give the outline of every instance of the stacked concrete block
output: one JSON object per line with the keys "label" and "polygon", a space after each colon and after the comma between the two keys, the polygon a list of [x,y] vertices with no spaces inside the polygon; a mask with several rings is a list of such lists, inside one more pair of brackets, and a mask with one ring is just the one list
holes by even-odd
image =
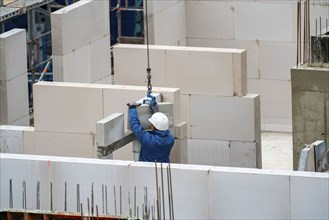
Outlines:
{"label": "stacked concrete block", "polygon": [[89,84],[67,83],[45,82],[38,82],[34,87],[35,131],[62,132],[87,134],[95,133],[96,129],[96,121],[103,119],[103,98],[102,87],[100,86]]}
{"label": "stacked concrete block", "polygon": [[[117,211],[119,215],[119,190],[121,185],[122,195],[127,195],[128,165],[132,162],[128,161],[98,160],[91,160],[79,158],[71,158],[43,156],[38,156],[3,154],[1,156],[1,174],[3,178],[1,183],[1,208],[8,208],[9,200],[9,182],[12,178],[14,208],[18,209],[22,209],[22,203],[17,201],[22,201],[22,182],[26,181],[27,191],[27,209],[35,209],[37,188],[37,183],[40,182],[40,205],[42,210],[50,210],[50,187],[52,183],[53,210],[60,211],[64,211],[65,191],[65,182],[67,191],[67,212],[76,212],[77,204],[77,184],[79,184],[80,192],[80,202],[83,206],[83,210],[88,210],[87,197],[91,203],[91,190],[93,185],[94,197],[94,205],[99,207],[99,212],[101,212],[102,202],[102,190],[107,189],[108,209],[109,213],[115,213],[113,196],[114,186],[116,186]],[[127,204],[128,196],[122,196],[123,214],[127,216],[129,212]]]}
{"label": "stacked concrete block", "polygon": [[[185,1],[179,0],[170,0],[168,1],[152,1],[148,2],[148,12],[149,24],[148,22],[149,30],[149,39],[151,44],[158,45],[178,45],[185,46],[186,42],[186,29],[185,6]],[[171,17],[175,17],[175,20],[167,19]]]}
{"label": "stacked concrete block", "polygon": [[197,38],[216,39],[234,39],[234,9],[231,2],[215,1],[188,1],[186,3],[187,11],[186,9],[187,25],[187,36],[191,39]]}
{"label": "stacked concrete block", "polygon": [[[291,206],[291,219],[328,219],[329,217],[328,202],[329,204],[329,187],[328,174],[323,173],[305,172],[295,172],[291,175],[290,180],[291,188],[290,186]],[[312,189],[318,189],[315,191]]]}
{"label": "stacked concrete block", "polygon": [[10,153],[23,154],[24,152],[24,130],[29,127],[21,126],[9,126],[1,125],[0,128],[0,152],[5,153]]}
{"label": "stacked concrete block", "polygon": [[[28,136],[27,141],[27,152],[62,156],[66,155],[80,157],[96,157],[96,142],[100,142],[100,140],[95,140],[96,128],[96,123],[114,113],[123,113],[126,122],[127,120],[127,103],[141,99],[146,96],[146,88],[137,86],[102,85],[96,84],[69,83],[61,82],[40,82],[34,85],[34,92],[35,126],[34,131],[27,131]],[[174,117],[172,120],[173,124],[179,123],[179,106],[180,90],[173,88],[160,88],[154,87],[153,91],[161,94],[163,102],[173,102],[173,113]],[[114,159],[133,159],[132,149],[127,146],[114,153]],[[124,123],[124,128],[114,128],[118,133],[120,129],[122,134],[127,128],[127,123]],[[103,134],[103,144],[106,144],[107,135]],[[51,145],[46,143],[46,138],[53,140]]]}
{"label": "stacked concrete block", "polygon": [[179,122],[181,123],[175,125],[173,131],[174,129],[173,134],[175,138],[175,143],[171,151],[170,158],[170,162],[173,163],[187,163],[187,151],[188,153],[187,146],[187,123],[185,122]]}
{"label": "stacked concrete block", "polygon": [[[317,173],[252,169],[191,165],[171,164],[172,193],[175,219],[328,219],[328,184],[329,176],[324,173]],[[64,211],[65,187],[67,194],[67,212],[76,212],[77,204],[77,189],[79,183],[80,195],[80,202],[83,206],[83,210],[87,210],[87,198],[91,201],[91,189],[94,193],[94,206],[98,205],[101,214],[104,194],[109,214],[128,216],[130,209],[134,213],[134,198],[136,198],[136,205],[139,209],[140,217],[146,189],[149,206],[156,207],[156,176],[154,163],[111,160],[102,160],[29,155],[1,154],[0,167],[1,176],[0,193],[0,209],[9,208],[9,197],[10,180],[12,180],[14,209],[23,209],[21,202],[23,198],[22,184],[25,180],[27,188],[27,209],[35,209],[37,188],[37,183],[40,183],[41,210],[49,210],[50,204],[50,186],[52,186],[53,210]],[[165,215],[168,219],[168,195],[167,170],[168,164],[162,164],[165,201]],[[161,171],[161,164],[157,163],[157,170],[159,186],[162,190]]]}
{"label": "stacked concrete block", "polygon": [[247,218],[254,219],[290,219],[290,173],[286,171],[271,171],[251,169],[234,168],[216,167],[210,171],[209,176],[209,205],[209,219],[243,219]]}
{"label": "stacked concrete block", "polygon": [[[219,95],[224,96],[242,95],[246,94],[246,51],[238,49],[201,48],[185,47],[178,47],[150,46],[151,54],[154,49],[159,54],[154,59],[156,63],[152,65],[161,68],[157,78],[151,80],[153,83],[169,87],[179,87],[181,90],[181,94]],[[114,52],[115,62],[114,66],[116,74],[115,79],[115,84],[127,84],[140,85],[145,84],[145,66],[136,62],[133,71],[129,65],[124,65],[125,59],[134,60],[138,60],[146,54],[146,46],[133,46],[122,44],[114,46]]]}
{"label": "stacked concrete block", "polygon": [[0,124],[6,124],[28,126],[29,124],[28,88],[27,75],[26,46],[26,31],[23,29],[13,29],[0,35],[0,50],[1,48],[0,57],[1,57],[0,64],[0,92],[1,96],[0,119]]}
{"label": "stacked concrete block", "polygon": [[[248,85],[248,93],[258,93],[259,88],[262,88],[259,94],[263,97],[268,96],[269,90],[268,81],[272,81],[271,84],[290,84],[290,68],[296,65],[297,8],[297,4],[294,2],[270,1],[241,1],[234,0],[230,1],[186,1],[187,46],[212,47],[225,47],[247,49],[248,57],[248,78],[253,79],[254,83]],[[277,131],[287,131],[291,132],[291,102],[287,101],[290,96],[290,90],[283,90],[277,89],[281,95],[280,108],[274,108],[272,103],[279,102],[275,97],[273,101],[268,98],[262,98],[262,107],[267,110],[262,112],[262,121],[264,130]],[[324,1],[316,1],[311,3],[310,8],[311,13],[310,18],[310,29],[311,35],[315,36],[315,19],[323,18],[329,18],[329,5]]]}
{"label": "stacked concrete block", "polygon": [[103,1],[88,0],[75,3],[57,11],[51,14],[52,28],[52,42],[53,54],[54,76],[55,81],[73,82],[94,83],[98,82],[103,79],[110,76],[111,72],[110,46],[109,25],[109,14],[107,9],[109,8],[109,2]]}
{"label": "stacked concrete block", "polygon": [[[262,130],[272,131],[291,132],[292,130],[291,119],[292,115],[291,104],[292,106],[291,95],[291,82],[287,81],[263,80],[249,79],[248,84],[249,92],[261,94],[261,102]],[[282,111],[277,111],[279,105],[281,110]],[[286,94],[288,95],[281,95]]]}
{"label": "stacked concrete block", "polygon": [[[254,95],[250,94],[245,96],[239,97],[202,96],[195,95],[191,95],[191,139],[219,140],[223,141],[225,140],[243,142],[250,142],[256,144],[256,158],[255,155],[251,155],[245,154],[245,161],[256,159],[256,160],[257,167],[261,167],[261,148],[260,125],[260,99],[259,95]],[[237,148],[231,152],[233,158],[238,159],[240,154],[249,149],[246,145],[241,145],[246,147],[246,149],[242,148]],[[232,164],[237,163],[234,165],[241,163],[238,161],[233,161]],[[201,145],[198,151],[202,151],[203,147]],[[254,166],[247,166],[249,167],[255,167]]]}
{"label": "stacked concrete block", "polygon": [[[250,163],[251,160],[255,160],[254,154],[244,161],[239,160],[234,164],[249,164],[249,167],[261,166],[260,115],[260,107],[259,96],[255,95],[249,95],[243,96],[247,90],[247,59],[245,50],[237,49],[202,48],[188,47],[150,46],[150,52],[156,55],[154,63],[158,64],[155,68],[162,67],[156,77],[152,82],[170,87],[179,87],[181,90],[181,96],[180,115],[181,121],[187,121],[187,137],[190,138],[204,140],[210,148],[206,151],[211,155],[211,149],[216,149],[220,144],[209,140],[228,141],[249,142],[254,144],[257,149],[257,161]],[[123,65],[124,59],[135,60],[145,52],[145,46],[137,45],[126,45],[123,44],[114,46],[114,53],[115,61],[114,65],[116,73],[115,83],[120,83],[138,85],[142,85],[144,72],[143,67],[136,62],[134,68]],[[188,163],[209,164],[213,161],[215,165],[221,164],[230,164],[230,160],[226,161],[221,161],[222,157],[218,156],[217,160],[206,160],[207,156],[202,159],[193,159]],[[195,144],[192,146],[187,146],[187,156],[191,151],[191,155],[200,155],[196,152],[202,151],[202,147],[198,148]],[[246,146],[246,149],[237,148],[233,153],[238,158],[251,148],[248,145],[242,144],[239,146]],[[229,159],[231,151],[227,150],[227,155]],[[218,155],[218,148],[213,155]],[[241,153],[236,151],[241,149]]]}
{"label": "stacked concrete block", "polygon": [[189,139],[187,149],[188,149],[187,154],[187,162],[190,164],[208,165],[221,166],[230,166],[231,161],[230,158],[230,150],[229,141],[208,140],[204,139]]}
{"label": "stacked concrete block", "polygon": [[35,151],[35,138],[34,133],[35,135],[35,131],[34,127],[29,127],[24,130],[24,154],[37,154],[39,153]]}

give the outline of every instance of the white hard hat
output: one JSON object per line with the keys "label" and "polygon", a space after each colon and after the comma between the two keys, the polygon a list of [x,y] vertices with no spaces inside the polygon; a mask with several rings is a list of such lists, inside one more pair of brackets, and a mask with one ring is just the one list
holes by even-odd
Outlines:
{"label": "white hard hat", "polygon": [[151,118],[148,119],[153,126],[157,129],[163,131],[168,129],[168,117],[164,114],[160,112],[157,112],[153,114]]}

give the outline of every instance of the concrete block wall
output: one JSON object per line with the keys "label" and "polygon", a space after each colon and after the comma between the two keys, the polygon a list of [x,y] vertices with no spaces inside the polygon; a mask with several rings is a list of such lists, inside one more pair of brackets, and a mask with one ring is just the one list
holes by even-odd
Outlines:
{"label": "concrete block wall", "polygon": [[[262,130],[275,131],[292,131],[291,106],[290,79],[290,68],[296,65],[297,5],[295,1],[287,2],[278,0],[272,1],[208,1],[186,1],[187,45],[191,46],[231,48],[238,48],[247,49],[248,81],[248,93],[257,93],[261,95],[262,109]],[[315,19],[321,16],[323,21],[329,17],[329,6],[327,1],[319,0],[311,1],[310,12],[310,25],[311,35],[315,35]],[[279,85],[279,87],[269,86],[267,85]],[[281,107],[273,108],[274,104]],[[280,90],[283,86],[284,90]],[[269,99],[273,96],[273,100]]]}
{"label": "concrete block wall", "polygon": [[[219,95],[222,96],[245,95],[247,91],[246,70],[246,51],[239,49],[204,48],[190,47],[162,46],[150,45],[150,64],[153,73],[157,73],[152,75],[152,82],[155,86],[178,87],[181,89],[181,94]],[[146,56],[146,45],[137,45],[119,44],[114,46],[114,58],[115,84],[140,85],[145,85],[145,76],[146,60],[140,58]],[[130,60],[130,65],[125,64],[126,60]]]}
{"label": "concrete block wall", "polygon": [[109,26],[109,1],[86,0],[72,4],[51,14],[52,38],[53,60],[54,81],[89,83],[95,83],[111,75],[110,41]]}
{"label": "concrete block wall", "polygon": [[[261,167],[260,107],[260,100],[259,95],[246,94],[247,88],[247,80],[246,74],[247,70],[246,59],[246,50],[229,49],[185,47],[165,46],[150,46],[150,53],[152,58],[151,62],[152,72],[157,73],[152,75],[152,83],[156,85],[180,87],[181,91],[181,96],[180,115],[181,121],[187,121],[187,137],[194,139],[203,140],[207,142],[208,150],[200,142],[187,141],[187,163],[222,165],[230,165],[231,163],[221,156],[217,157],[220,153],[218,142],[208,140],[233,141],[256,143],[257,161],[250,163],[240,160],[242,158],[238,156],[246,149],[236,148],[242,152],[232,151],[237,154],[237,164],[254,167]],[[115,83],[134,85],[145,85],[145,66],[139,62],[141,57],[146,53],[146,47],[141,45],[131,45],[119,44],[114,47],[114,57]],[[123,65],[127,59],[133,61],[132,65]],[[204,157],[196,158],[203,151],[208,153]],[[216,157],[216,159],[211,160],[207,157]],[[231,151],[227,150],[228,159]],[[248,158],[254,160],[254,156]],[[191,143],[198,143],[198,146]]]}
{"label": "concrete block wall", "polygon": [[[168,0],[166,1],[148,1],[148,9],[149,31],[149,40],[150,44],[159,45],[163,45],[186,46],[186,18],[185,13],[186,1],[182,0]],[[169,18],[176,18],[174,19],[167,19]]]}
{"label": "concrete block wall", "polygon": [[[171,170],[175,219],[291,219],[328,219],[328,202],[329,176],[324,173],[313,173],[293,171],[280,171],[208,166],[171,164]],[[80,187],[80,201],[83,206],[83,210],[87,210],[87,198],[91,199],[91,189],[92,183],[94,188],[94,204],[99,206],[99,213],[103,213],[102,208],[102,188],[107,187],[108,208],[109,214],[115,214],[114,201],[116,200],[116,215],[122,209],[122,215],[129,216],[129,210],[134,208],[134,192],[136,188],[136,205],[141,209],[144,198],[144,187],[147,187],[149,203],[153,206],[156,198],[155,183],[155,163],[77,158],[52,157],[5,154],[1,154],[1,177],[2,183],[0,187],[0,208],[8,208],[9,202],[9,182],[12,178],[14,208],[22,208],[22,181],[26,181],[27,189],[27,209],[35,209],[36,189],[37,181],[40,181],[41,210],[50,210],[50,183],[52,183],[53,191],[53,210],[64,211],[64,202],[65,181],[67,185],[67,204],[68,211],[76,211],[77,183]],[[163,169],[165,200],[165,204],[168,205],[167,170],[167,164],[163,164]],[[158,178],[162,189],[160,164],[157,164]],[[122,205],[120,205],[120,185],[121,191]],[[116,190],[116,199],[114,197],[114,185]],[[166,206],[166,218],[168,215],[168,206]]]}
{"label": "concrete block wall", "polygon": [[28,93],[27,65],[26,52],[26,33],[25,29],[13,29],[0,35],[0,95],[1,99],[0,102],[0,124],[28,126],[29,124],[29,116]]}
{"label": "concrete block wall", "polygon": [[23,154],[24,152],[24,130],[29,127],[23,126],[19,126],[1,125],[0,128],[0,152],[4,153],[8,153]]}
{"label": "concrete block wall", "polygon": [[[92,158],[97,156],[95,135],[96,131],[96,123],[100,120],[114,113],[124,113],[125,122],[127,119],[127,103],[140,99],[146,95],[146,87],[132,86],[90,84],[59,82],[40,82],[34,85],[34,113],[35,125],[34,129],[29,129],[25,131],[26,135],[25,140],[26,152],[33,154],[38,154],[59,156],[88,157]],[[173,122],[176,124],[180,122],[179,109],[180,90],[173,88],[162,88],[154,87],[153,91],[162,95],[162,101],[174,103],[174,117]],[[132,160],[133,156],[131,146],[127,145],[114,153],[114,159],[124,159]],[[127,123],[125,123],[125,130],[127,130]]]}

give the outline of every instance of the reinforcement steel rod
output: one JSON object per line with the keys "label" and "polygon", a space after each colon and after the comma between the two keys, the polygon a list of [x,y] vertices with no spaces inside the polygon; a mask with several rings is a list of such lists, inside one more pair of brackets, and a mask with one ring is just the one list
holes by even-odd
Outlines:
{"label": "reinforcement steel rod", "polygon": [[172,218],[170,219],[174,220],[174,208],[173,197],[172,182],[171,167],[170,163],[168,164],[169,168],[170,184],[170,189],[171,193],[170,191],[171,197],[171,210]]}
{"label": "reinforcement steel rod", "polygon": [[165,204],[164,189],[164,184],[163,169],[163,165],[161,162],[161,175],[162,189],[162,200],[163,214],[163,219],[167,219],[165,217]]}
{"label": "reinforcement steel rod", "polygon": [[104,186],[102,183],[102,211],[103,215],[105,211],[104,207],[105,203],[104,198]]}
{"label": "reinforcement steel rod", "polygon": [[114,203],[115,215],[117,215],[117,208],[116,195],[116,189],[114,184]]}
{"label": "reinforcement steel rod", "polygon": [[136,207],[136,186],[134,186],[134,217],[136,217],[136,210],[137,212]]}
{"label": "reinforcement steel rod", "polygon": [[169,218],[170,220],[172,215],[171,212],[171,196],[170,187],[169,172],[169,164],[167,167],[167,179],[168,195],[168,200],[169,214]]}
{"label": "reinforcement steel rod", "polygon": [[77,212],[80,212],[80,186],[81,185],[77,184]]}
{"label": "reinforcement steel rod", "polygon": [[67,183],[65,180],[65,185],[64,200],[64,210],[66,213],[67,209]]}
{"label": "reinforcement steel rod", "polygon": [[107,186],[105,186],[105,202],[106,210],[106,214],[108,214],[108,205],[107,192]]}
{"label": "reinforcement steel rod", "polygon": [[9,208],[13,208],[13,194],[12,183],[12,179],[10,179],[9,184]]}
{"label": "reinforcement steel rod", "polygon": [[38,181],[37,184],[36,200],[36,209],[38,209],[39,211],[40,207],[40,181]]}
{"label": "reinforcement steel rod", "polygon": [[120,184],[120,215],[122,215],[122,187]]}
{"label": "reinforcement steel rod", "polygon": [[52,187],[52,182],[50,182],[50,210],[53,211],[53,200]]}
{"label": "reinforcement steel rod", "polygon": [[91,190],[91,216],[94,217],[94,183],[92,183]]}
{"label": "reinforcement steel rod", "polygon": [[161,218],[160,213],[159,198],[158,185],[158,180],[157,167],[157,163],[155,160],[155,169],[156,183],[157,199],[157,214],[158,220],[162,219]]}

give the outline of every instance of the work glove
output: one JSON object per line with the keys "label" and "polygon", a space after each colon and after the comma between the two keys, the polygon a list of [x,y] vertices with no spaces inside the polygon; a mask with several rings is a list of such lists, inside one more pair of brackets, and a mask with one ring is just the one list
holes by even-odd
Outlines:
{"label": "work glove", "polygon": [[130,109],[135,108],[141,105],[141,103],[131,102],[129,103],[127,103],[127,105],[129,108]]}

